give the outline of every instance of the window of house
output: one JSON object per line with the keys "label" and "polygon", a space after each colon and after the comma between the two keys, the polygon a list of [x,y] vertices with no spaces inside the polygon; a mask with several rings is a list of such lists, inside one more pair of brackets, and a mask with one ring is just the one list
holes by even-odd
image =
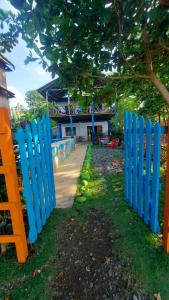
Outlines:
{"label": "window of house", "polygon": [[[71,136],[71,127],[67,127],[66,126],[65,131],[66,136]],[[76,127],[73,127],[73,135],[76,136]]]}

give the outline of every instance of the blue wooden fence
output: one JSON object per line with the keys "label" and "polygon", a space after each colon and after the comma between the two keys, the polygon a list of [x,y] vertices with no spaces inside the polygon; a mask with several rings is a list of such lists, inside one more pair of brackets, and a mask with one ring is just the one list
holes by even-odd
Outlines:
{"label": "blue wooden fence", "polygon": [[160,232],[160,229],[158,217],[159,204],[160,184],[160,135],[165,132],[165,128],[161,127],[159,123],[156,123],[153,127],[150,120],[144,121],[144,118],[126,111],[124,117],[124,136],[125,158],[125,199],[129,204],[138,214],[151,229],[154,232]]}
{"label": "blue wooden fence", "polygon": [[53,209],[56,207],[56,201],[54,181],[53,168],[52,156],[51,141],[51,128],[49,114],[42,117],[43,118],[32,122],[31,125],[26,125],[25,129],[19,128],[16,133],[15,137],[18,142],[19,146],[20,160],[22,172],[24,186],[23,195],[25,196],[28,216],[29,226],[29,233],[28,238],[30,243],[34,243],[36,240],[39,233],[41,232],[42,228]]}

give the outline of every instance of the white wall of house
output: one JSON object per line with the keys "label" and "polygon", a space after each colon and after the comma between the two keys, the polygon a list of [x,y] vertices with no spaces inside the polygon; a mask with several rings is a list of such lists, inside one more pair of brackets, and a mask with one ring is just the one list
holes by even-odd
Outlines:
{"label": "white wall of house", "polygon": [[[73,123],[73,127],[76,127],[76,136],[78,137],[82,137],[87,138],[87,128],[88,126],[92,126],[92,122],[81,122],[77,123]],[[104,134],[108,134],[108,121],[99,121],[94,123],[95,126],[100,125],[102,126],[102,133]],[[66,123],[68,124],[62,124],[62,137],[66,137],[65,127],[66,129],[66,127],[70,127],[70,123]]]}

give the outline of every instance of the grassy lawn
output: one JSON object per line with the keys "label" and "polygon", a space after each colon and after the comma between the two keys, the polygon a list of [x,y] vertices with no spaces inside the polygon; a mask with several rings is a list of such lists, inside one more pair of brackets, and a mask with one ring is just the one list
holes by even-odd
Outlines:
{"label": "grassy lawn", "polygon": [[[55,277],[58,271],[57,264],[59,265],[59,260],[57,256],[58,240],[58,235],[65,221],[72,218],[81,223],[87,221],[89,209],[92,207],[98,210],[105,210],[105,221],[113,220],[119,238],[112,243],[112,251],[116,250],[123,257],[127,257],[129,261],[131,273],[136,282],[135,285],[137,289],[149,294],[151,299],[155,299],[153,295],[159,292],[162,300],[169,300],[169,256],[163,250],[162,245],[161,236],[151,233],[147,226],[141,220],[132,210],[124,200],[123,189],[123,174],[113,175],[109,175],[104,178],[99,176],[90,163],[91,157],[90,149],[89,148],[86,157],[79,181],[76,200],[72,209],[56,209],[52,214],[39,237],[37,242],[34,248],[30,250],[30,256],[24,265],[18,264],[15,259],[14,251],[10,250],[5,256],[1,257],[0,264],[0,296],[3,300],[9,294],[11,299],[51,299],[50,290],[48,286],[52,278]],[[114,234],[110,229],[109,235]]]}

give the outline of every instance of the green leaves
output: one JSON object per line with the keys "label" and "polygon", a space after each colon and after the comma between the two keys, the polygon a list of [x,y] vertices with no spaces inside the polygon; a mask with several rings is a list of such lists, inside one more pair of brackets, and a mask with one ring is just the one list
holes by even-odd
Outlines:
{"label": "green leaves", "polygon": [[[10,51],[16,43],[20,31],[29,48],[34,50],[36,57],[30,53],[27,62],[33,61],[39,58],[42,62],[44,68],[51,72],[53,77],[59,75],[61,81],[64,86],[73,84],[75,89],[91,94],[92,99],[99,98],[99,93],[104,95],[108,94],[107,100],[109,103],[114,96],[114,83],[111,82],[112,88],[108,89],[107,84],[102,92],[93,89],[93,85],[96,80],[94,76],[105,77],[105,73],[114,72],[118,72],[117,76],[123,77],[123,75],[132,77],[136,74],[145,75],[146,73],[145,48],[143,36],[143,32],[145,29],[149,38],[149,47],[151,51],[154,71],[163,80],[164,84],[168,84],[167,73],[168,75],[169,56],[166,49],[169,48],[169,9],[165,9],[159,6],[159,0],[128,1],[126,0],[112,1],[105,0],[67,1],[57,1],[53,0],[45,1],[33,0],[25,1],[14,0],[13,5],[19,8],[18,15],[16,16],[0,11],[0,20],[1,28],[4,28],[5,23],[9,25],[7,32],[0,33],[0,46],[3,51],[7,50]],[[121,84],[121,93],[123,94],[127,92],[126,84]],[[132,85],[131,91],[137,83],[134,81],[127,81],[127,85]],[[157,45],[163,43],[166,47],[162,49]],[[50,67],[46,64],[48,60]]]}

